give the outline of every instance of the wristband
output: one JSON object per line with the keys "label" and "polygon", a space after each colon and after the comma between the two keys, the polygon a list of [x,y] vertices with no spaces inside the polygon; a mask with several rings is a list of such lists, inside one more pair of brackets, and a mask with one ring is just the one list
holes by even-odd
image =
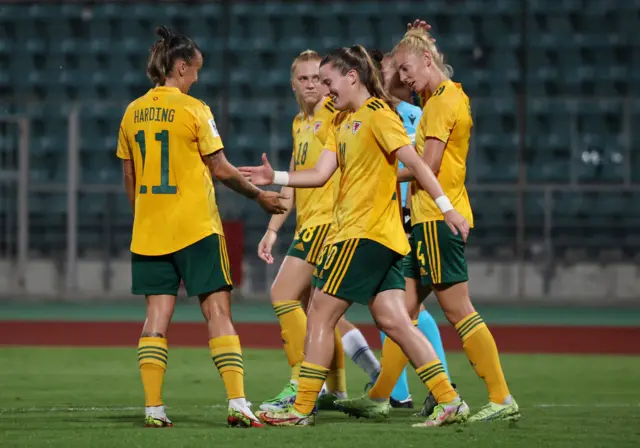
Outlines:
{"label": "wristband", "polygon": [[269,230],[277,234],[278,232],[278,231],[270,227],[268,227],[267,229],[269,232]]}
{"label": "wristband", "polygon": [[286,171],[275,171],[274,174],[274,178],[273,183],[274,185],[287,186],[289,182],[289,173]]}
{"label": "wristband", "polygon": [[454,208],[451,203],[449,199],[444,195],[435,199],[435,202],[438,207],[443,214],[444,214],[453,209]]}

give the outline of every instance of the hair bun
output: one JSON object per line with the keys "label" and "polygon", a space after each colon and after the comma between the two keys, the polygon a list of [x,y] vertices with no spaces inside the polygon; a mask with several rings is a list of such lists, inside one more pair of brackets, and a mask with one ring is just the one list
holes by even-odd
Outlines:
{"label": "hair bun", "polygon": [[161,36],[163,40],[167,41],[171,39],[173,35],[172,33],[166,26],[162,25],[163,26],[158,26],[156,29],[156,33]]}

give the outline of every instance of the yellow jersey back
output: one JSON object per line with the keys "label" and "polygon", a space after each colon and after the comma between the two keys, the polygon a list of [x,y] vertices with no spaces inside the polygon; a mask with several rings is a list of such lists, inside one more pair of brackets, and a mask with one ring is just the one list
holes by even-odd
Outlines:
{"label": "yellow jersey back", "polygon": [[406,133],[399,116],[380,99],[371,97],[358,110],[344,117],[343,121],[335,128],[335,144],[333,148],[337,153],[340,176],[335,212],[335,223],[337,230],[333,243],[355,238],[369,239],[377,242],[402,255],[406,255],[410,249],[399,212],[399,198],[397,194],[397,183],[398,161],[394,152],[404,145],[411,145],[411,141]]}
{"label": "yellow jersey back", "polygon": [[201,158],[222,149],[223,145],[212,114],[208,106],[199,100],[180,92],[177,88],[160,86],[152,89],[143,96],[130,103],[120,125],[117,153],[118,158],[134,161],[136,180],[135,211],[131,247],[131,251],[136,254],[154,256],[172,253],[190,245],[211,234],[223,234],[211,174]]}
{"label": "yellow jersey back", "polygon": [[[310,169],[315,166],[324,147],[335,111],[332,101],[328,98],[323,101],[320,109],[311,117],[296,116],[293,122],[293,138],[294,146],[293,150],[294,170],[298,171]],[[295,193],[297,230],[326,224],[332,222],[333,206],[333,197],[332,193],[334,182],[333,177],[322,187],[310,189],[297,189]]]}
{"label": "yellow jersey back", "polygon": [[[439,172],[437,176],[445,194],[451,201],[455,208],[469,223],[473,228],[473,216],[470,203],[464,182],[466,177],[466,161],[469,148],[470,135],[473,124],[469,99],[462,89],[461,85],[447,80],[440,84],[433,94],[427,101],[416,134],[416,150],[422,157],[426,138],[435,138],[445,143],[445,147]],[[411,205],[412,225],[420,223],[441,220],[445,219],[432,198],[420,186],[417,182],[412,181],[412,200]]]}

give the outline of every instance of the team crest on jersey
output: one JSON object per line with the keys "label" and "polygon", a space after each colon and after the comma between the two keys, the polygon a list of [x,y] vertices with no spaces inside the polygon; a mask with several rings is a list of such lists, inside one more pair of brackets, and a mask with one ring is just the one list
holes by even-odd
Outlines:
{"label": "team crest on jersey", "polygon": [[353,134],[357,134],[356,133],[362,124],[362,123],[358,121],[354,121],[353,123],[353,127],[352,132]]}
{"label": "team crest on jersey", "polygon": [[316,123],[315,121],[314,128],[314,134],[317,133],[320,128],[322,124],[322,122],[318,121]]}

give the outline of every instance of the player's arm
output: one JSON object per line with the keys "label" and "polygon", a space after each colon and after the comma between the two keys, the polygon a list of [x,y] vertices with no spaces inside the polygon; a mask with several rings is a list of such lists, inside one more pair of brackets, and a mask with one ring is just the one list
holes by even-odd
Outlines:
{"label": "player's arm", "polygon": [[316,164],[312,169],[300,171],[282,172],[274,172],[274,184],[285,185],[296,188],[316,188],[325,185],[337,169],[338,165],[336,153],[324,148]]}
{"label": "player's arm", "polygon": [[132,160],[123,160],[123,179],[126,193],[132,209],[132,212],[135,212],[135,187],[136,183],[135,170],[134,164]]}
{"label": "player's arm", "polygon": [[[278,237],[278,232],[284,223],[294,207],[295,189],[291,187],[284,186],[279,193],[287,198],[280,201],[286,209],[282,215],[273,215],[270,220],[264,235],[258,245],[257,253],[259,258],[266,262],[268,264],[272,264],[274,261],[272,251]],[[290,170],[293,171],[295,167],[293,155],[290,164]]]}
{"label": "player's arm", "polygon": [[280,193],[263,191],[252,184],[227,160],[222,150],[203,156],[203,161],[210,171],[212,176],[233,190],[250,199],[256,200],[261,207],[267,212],[273,214],[283,214],[286,210],[286,206],[280,201],[288,199]]}
{"label": "player's arm", "polygon": [[443,95],[444,90],[439,90],[431,99],[427,105],[425,112],[426,119],[420,121],[420,125],[423,131],[425,137],[425,141],[423,149],[422,158],[425,162],[437,176],[440,170],[442,159],[445,149],[446,144],[456,123],[456,105],[455,100],[452,104],[451,98]]}
{"label": "player's arm", "polygon": [[436,204],[443,214],[445,222],[454,234],[461,234],[463,241],[466,241],[469,231],[469,225],[465,218],[460,215],[454,208],[450,200],[445,194],[438,180],[433,172],[424,161],[415,151],[412,145],[406,145],[399,148],[396,152],[398,158],[413,174],[415,178],[421,186],[434,200]]}
{"label": "player's arm", "polygon": [[300,171],[274,171],[267,158],[266,154],[262,154],[263,165],[255,167],[240,167],[240,171],[246,177],[255,185],[279,185],[297,188],[317,188],[323,186],[331,177],[336,170],[338,166],[336,153],[327,149],[323,149],[315,166],[311,169]]}
{"label": "player's arm", "polygon": [[412,181],[414,178],[413,174],[409,168],[405,166],[405,167],[402,168],[398,170],[398,181],[399,183]]}
{"label": "player's arm", "polygon": [[[269,222],[268,226],[267,231],[272,231],[277,233],[287,219],[294,207],[295,201],[295,188],[288,186],[283,186],[280,191],[281,195],[285,196],[287,199],[282,200],[282,204],[287,208],[285,212],[280,215],[276,215],[272,216]],[[292,155],[290,164],[289,171],[294,171],[294,159]]]}
{"label": "player's arm", "polygon": [[433,173],[437,176],[440,170],[441,163],[445,148],[445,142],[438,139],[434,137],[427,137],[424,147],[423,152],[422,158],[429,167]]}
{"label": "player's arm", "polygon": [[250,199],[255,199],[261,194],[261,190],[246,180],[238,170],[229,162],[224,154],[223,150],[219,150],[215,152],[202,157],[205,164],[214,178],[222,182],[224,185]]}
{"label": "player's arm", "polygon": [[435,199],[444,196],[442,188],[433,172],[425,162],[420,158],[411,145],[406,145],[397,149],[396,154],[405,167],[404,169],[409,171],[430,196]]}
{"label": "player's arm", "polygon": [[299,171],[274,171],[267,158],[266,154],[262,154],[263,165],[256,167],[241,167],[240,170],[245,177],[251,179],[251,182],[257,185],[269,185],[273,184],[298,188],[315,188],[323,186],[331,177],[338,167],[336,148],[336,128],[333,126],[328,132],[326,141],[324,142],[323,149],[315,166],[311,169]]}
{"label": "player's arm", "polygon": [[235,166],[228,161],[223,151],[223,145],[212,114],[208,106],[194,108],[195,133],[198,141],[198,147],[203,161],[211,173],[212,177],[220,181],[228,187],[250,199],[256,200],[263,210],[272,214],[282,214],[286,209],[280,202],[284,197],[276,192],[267,192],[257,188],[245,179]]}
{"label": "player's arm", "polygon": [[[427,165],[436,176],[439,174],[441,164],[446,144],[445,142],[433,137],[427,137],[423,150],[422,158]],[[414,180],[413,174],[408,168],[404,167],[398,171],[398,182],[405,182]]]}
{"label": "player's arm", "polygon": [[116,156],[122,160],[123,180],[125,191],[133,212],[135,213],[135,200],[136,182],[135,167],[125,128],[125,120],[124,117],[119,129],[118,141],[116,153]]}
{"label": "player's arm", "polygon": [[400,121],[399,117],[386,108],[374,113],[371,128],[377,141],[386,153],[391,154],[395,152],[396,156],[405,167],[409,169],[418,182],[434,200],[444,215],[445,221],[455,235],[460,231],[465,242],[469,231],[469,223],[453,207],[450,201],[445,194],[439,182],[434,174],[416,152]]}

